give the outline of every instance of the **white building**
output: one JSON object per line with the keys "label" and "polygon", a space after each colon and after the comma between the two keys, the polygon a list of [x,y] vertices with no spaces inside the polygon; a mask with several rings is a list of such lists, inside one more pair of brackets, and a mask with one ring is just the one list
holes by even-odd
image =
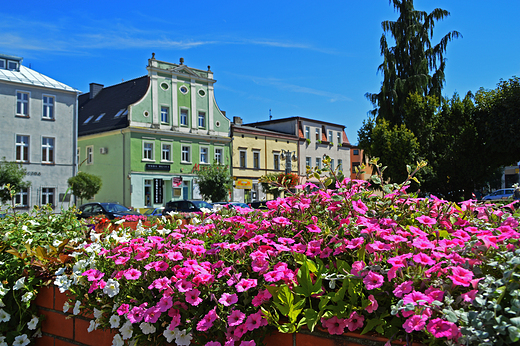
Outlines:
{"label": "white building", "polygon": [[15,201],[18,208],[30,208],[34,205],[51,204],[58,213],[62,207],[68,208],[70,195],[67,191],[67,179],[75,175],[76,169],[76,141],[77,97],[79,91],[22,65],[22,58],[0,54],[0,118],[2,122],[0,129],[0,158],[21,163],[27,171],[26,181],[31,181],[31,186],[17,194]]}

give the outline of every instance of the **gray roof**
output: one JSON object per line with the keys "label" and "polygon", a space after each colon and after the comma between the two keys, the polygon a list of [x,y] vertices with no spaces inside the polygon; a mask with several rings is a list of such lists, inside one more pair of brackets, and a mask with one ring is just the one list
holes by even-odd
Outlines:
{"label": "gray roof", "polygon": [[4,81],[23,84],[27,85],[43,87],[66,91],[73,92],[80,92],[77,90],[40,73],[31,69],[21,65],[19,71],[0,69],[0,81]]}

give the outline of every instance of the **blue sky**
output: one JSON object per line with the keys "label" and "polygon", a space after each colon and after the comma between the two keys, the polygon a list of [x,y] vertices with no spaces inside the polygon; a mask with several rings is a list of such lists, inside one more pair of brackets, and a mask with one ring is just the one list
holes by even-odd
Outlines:
{"label": "blue sky", "polygon": [[[89,83],[94,82],[107,86],[145,75],[147,60],[154,51],[157,59],[177,63],[182,56],[188,66],[203,69],[210,65],[216,79],[215,96],[219,106],[229,117],[240,116],[246,122],[269,120],[269,109],[274,119],[295,116],[313,118],[344,125],[350,142],[357,143],[357,131],[373,106],[364,98],[365,92],[379,92],[382,76],[376,70],[382,60],[379,49],[382,20],[397,20],[397,14],[387,0],[343,1],[229,1],[83,1],[74,2],[59,0],[48,2],[28,0],[21,6],[3,6],[0,10],[0,52],[23,57],[25,65],[84,92],[88,91]],[[452,15],[436,25],[434,42],[451,30],[458,30],[463,37],[450,42],[447,51],[446,82],[443,94],[450,97],[455,91],[462,95],[480,88],[493,89],[500,80],[520,75],[519,43],[520,23],[517,17],[520,12],[520,0],[504,0],[415,0],[415,8],[429,12],[437,7],[448,10]]]}

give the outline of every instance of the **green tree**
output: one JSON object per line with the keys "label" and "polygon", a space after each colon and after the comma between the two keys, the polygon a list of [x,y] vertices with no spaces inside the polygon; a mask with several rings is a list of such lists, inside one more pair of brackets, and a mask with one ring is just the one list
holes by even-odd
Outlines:
{"label": "green tree", "polygon": [[[445,78],[444,74],[445,64],[444,55],[448,42],[462,35],[456,31],[449,32],[436,44],[432,44],[433,32],[436,22],[449,16],[449,11],[437,8],[430,13],[416,10],[412,0],[389,0],[400,14],[396,21],[382,21],[383,34],[380,41],[381,53],[383,61],[378,70],[384,76],[379,93],[367,93],[366,97],[373,103],[374,108],[369,119],[365,121],[358,133],[359,145],[369,157],[379,157],[382,164],[387,166],[385,177],[396,183],[406,175],[406,164],[411,165],[422,160],[432,151],[438,119],[438,109]],[[430,166],[420,173],[421,177],[434,174]],[[409,97],[413,97],[411,103],[407,105]],[[389,43],[392,40],[396,44],[391,47]],[[404,154],[401,150],[411,150]]]}
{"label": "green tree", "polygon": [[[11,196],[10,191],[18,192],[22,189],[30,186],[30,182],[23,181],[26,175],[26,169],[19,163],[5,161],[5,156],[0,163],[0,200],[4,203],[11,200]],[[9,185],[9,188],[6,186]]]}
{"label": "green tree", "polygon": [[229,167],[226,165],[221,165],[215,162],[213,164],[205,168],[201,168],[197,173],[197,178],[196,180],[199,187],[199,190],[204,199],[214,202],[224,201],[232,187],[232,178],[229,171]]}
{"label": "green tree", "polygon": [[69,178],[67,182],[69,187],[71,188],[74,195],[82,201],[85,199],[89,199],[95,196],[96,193],[98,193],[102,185],[102,181],[100,177],[87,173],[83,172],[79,172],[76,176]]}

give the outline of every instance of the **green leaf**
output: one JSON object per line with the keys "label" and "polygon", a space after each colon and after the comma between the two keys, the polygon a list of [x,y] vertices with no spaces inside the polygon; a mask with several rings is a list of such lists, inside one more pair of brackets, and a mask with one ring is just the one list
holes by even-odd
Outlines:
{"label": "green leaf", "polygon": [[516,327],[512,326],[511,325],[508,329],[510,339],[514,342],[516,342],[520,340],[520,329]]}
{"label": "green leaf", "polygon": [[304,314],[307,326],[310,331],[313,332],[316,325],[319,319],[319,314],[314,309],[308,308],[309,309],[305,309]]}
{"label": "green leaf", "polygon": [[369,319],[365,327],[361,333],[362,335],[372,330],[376,327],[383,324],[384,321],[383,320],[379,318],[374,318],[376,319]]}
{"label": "green leaf", "polygon": [[452,310],[444,309],[442,311],[446,318],[449,322],[456,323],[458,319],[456,315]]}

